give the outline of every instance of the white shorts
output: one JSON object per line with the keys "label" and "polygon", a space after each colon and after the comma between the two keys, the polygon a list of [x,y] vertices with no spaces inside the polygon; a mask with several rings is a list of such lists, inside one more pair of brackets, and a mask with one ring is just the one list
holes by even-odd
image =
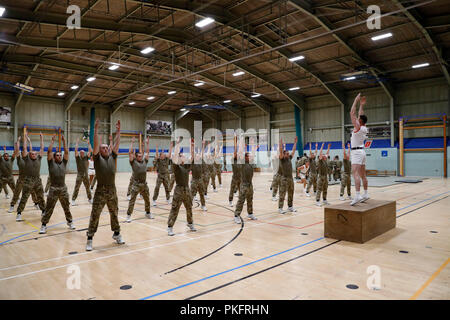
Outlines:
{"label": "white shorts", "polygon": [[88,175],[91,176],[95,175],[95,170],[89,169],[88,171]]}
{"label": "white shorts", "polygon": [[364,149],[357,149],[355,150],[351,150],[351,164],[365,165],[366,163],[366,154]]}

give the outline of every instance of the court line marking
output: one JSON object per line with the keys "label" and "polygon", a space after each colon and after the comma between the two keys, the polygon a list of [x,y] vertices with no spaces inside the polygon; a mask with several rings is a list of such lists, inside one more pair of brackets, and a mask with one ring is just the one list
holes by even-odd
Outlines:
{"label": "court line marking", "polygon": [[414,295],[409,298],[409,300],[416,300],[417,298],[424,290],[439,274],[446,266],[450,261],[450,258],[448,258],[433,274],[421,287],[420,289],[416,291]]}

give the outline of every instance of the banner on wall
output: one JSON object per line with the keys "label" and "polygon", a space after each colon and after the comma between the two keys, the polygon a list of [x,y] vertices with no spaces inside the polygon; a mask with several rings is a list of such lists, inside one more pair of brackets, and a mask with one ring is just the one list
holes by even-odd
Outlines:
{"label": "banner on wall", "polygon": [[0,125],[11,125],[11,108],[9,107],[4,106],[0,106]]}
{"label": "banner on wall", "polygon": [[151,134],[166,135],[170,136],[172,133],[172,122],[168,121],[158,120],[146,120],[146,132],[148,135]]}

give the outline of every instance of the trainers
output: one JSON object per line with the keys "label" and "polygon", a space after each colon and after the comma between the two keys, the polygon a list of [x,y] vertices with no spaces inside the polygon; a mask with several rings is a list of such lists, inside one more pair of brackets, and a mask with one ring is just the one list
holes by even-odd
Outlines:
{"label": "trainers", "polygon": [[350,204],[352,206],[356,204],[362,200],[362,197],[360,195],[356,195],[355,197]]}
{"label": "trainers", "polygon": [[283,208],[279,208],[278,210],[280,214],[284,214],[288,211],[281,209]]}
{"label": "trainers", "polygon": [[206,206],[203,206],[201,207],[203,211],[207,211],[207,210]]}
{"label": "trainers", "polygon": [[276,197],[272,197],[272,201],[277,201],[278,199]]}
{"label": "trainers", "polygon": [[157,205],[155,200],[152,201],[152,206],[156,206]]}
{"label": "trainers", "polygon": [[190,231],[194,232],[197,231],[195,227],[194,228],[194,224],[187,224],[188,228],[189,226]]}
{"label": "trainers", "polygon": [[237,224],[241,224],[241,220],[240,217],[236,216],[234,218],[234,222]]}
{"label": "trainers", "polygon": [[127,215],[127,217],[126,222],[129,223],[132,221],[131,216],[132,215]]}
{"label": "trainers", "polygon": [[73,223],[74,222],[68,222],[67,225],[70,230],[75,230],[76,229]]}
{"label": "trainers", "polygon": [[222,188],[222,184],[220,184],[219,187]]}
{"label": "trainers", "polygon": [[307,192],[305,192],[305,194],[307,197],[311,197],[311,195]]}
{"label": "trainers", "polygon": [[87,201],[91,204],[93,204],[93,199],[92,198]]}
{"label": "trainers", "polygon": [[87,240],[86,249],[86,251],[92,251],[93,249],[93,245],[92,247],[93,243],[93,240]]}
{"label": "trainers", "polygon": [[246,217],[249,219],[253,220],[257,220],[257,218],[252,214],[250,214]]}
{"label": "trainers", "polygon": [[232,207],[233,207],[233,205],[232,201],[229,201],[229,206]]}
{"label": "trainers", "polygon": [[349,194],[346,199],[348,200],[352,200],[353,199]]}
{"label": "trainers", "polygon": [[45,225],[42,225],[40,229],[39,234],[45,234],[46,233],[46,229],[47,229]]}
{"label": "trainers", "polygon": [[321,205],[320,201],[316,201],[315,205],[319,207],[321,207]]}
{"label": "trainers", "polygon": [[117,235],[113,235],[112,237],[116,242],[118,244],[123,244],[126,242],[124,241],[123,240],[120,234]]}
{"label": "trainers", "polygon": [[341,197],[340,195],[339,200],[344,201],[345,201],[345,199],[342,195]]}
{"label": "trainers", "polygon": [[217,189],[213,189],[213,192],[217,193],[218,192]]}
{"label": "trainers", "polygon": [[10,213],[12,213],[14,210],[14,206],[10,206],[10,207],[7,212]]}
{"label": "trainers", "polygon": [[150,212],[148,212],[145,214],[146,218],[150,219],[154,219],[154,217],[152,213]]}
{"label": "trainers", "polygon": [[293,212],[297,212],[297,209],[292,208],[294,207],[290,207],[289,206],[288,211]]}
{"label": "trainers", "polygon": [[174,235],[173,228],[172,227],[168,227],[168,235],[170,236],[174,236],[175,234]]}
{"label": "trainers", "polygon": [[16,220],[18,222],[23,221],[23,220],[20,213],[17,213]]}
{"label": "trainers", "polygon": [[324,205],[329,205],[330,204],[327,200],[323,200],[322,203]]}
{"label": "trainers", "polygon": [[193,199],[194,201],[198,201],[198,199],[196,195]]}
{"label": "trainers", "polygon": [[6,199],[10,199],[10,198],[9,194],[6,194],[5,197]]}
{"label": "trainers", "polygon": [[131,195],[127,195],[127,200],[130,201],[131,199]]}
{"label": "trainers", "polygon": [[204,196],[207,201],[208,197],[208,196],[206,195]]}
{"label": "trainers", "polygon": [[72,200],[71,203],[72,206],[76,206],[75,200]]}
{"label": "trainers", "polygon": [[362,195],[360,203],[361,202],[362,203],[371,198],[369,196],[366,192],[366,194]]}

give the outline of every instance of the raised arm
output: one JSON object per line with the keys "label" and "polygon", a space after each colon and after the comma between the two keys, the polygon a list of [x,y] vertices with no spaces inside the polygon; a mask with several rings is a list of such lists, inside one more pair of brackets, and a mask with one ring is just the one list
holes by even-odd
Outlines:
{"label": "raised arm", "polygon": [[96,156],[99,152],[100,147],[100,143],[98,133],[99,119],[96,119],[94,129],[94,144],[93,155]]}
{"label": "raised arm", "polygon": [[316,141],[315,148],[315,155],[317,156],[318,147],[318,143]]}
{"label": "raised arm", "polygon": [[309,146],[309,151],[310,159],[312,157],[311,144],[312,144],[310,141]]}
{"label": "raised arm", "polygon": [[356,108],[361,98],[361,94],[359,93],[356,97],[351,108],[350,113],[351,120],[356,132],[359,131],[360,127],[358,119],[356,117]]}
{"label": "raised arm", "polygon": [[53,146],[55,141],[56,135],[53,135],[49,146],[48,147],[47,156],[47,160],[49,161],[53,159]]}
{"label": "raised arm", "polygon": [[28,154],[27,146],[28,140],[28,136],[27,132],[25,132],[24,137],[24,141],[23,145],[22,156],[24,159]]}
{"label": "raised arm", "polygon": [[348,152],[347,159],[350,159],[351,151],[351,146],[349,142],[347,146],[348,146]]}
{"label": "raised arm", "polygon": [[[179,165],[179,156],[180,142],[181,138],[179,137],[175,145],[175,148],[173,157],[171,157],[173,165],[174,164]],[[170,151],[172,151],[172,140],[170,143]]]}
{"label": "raised arm", "polygon": [[135,140],[135,139],[133,136],[130,144],[129,153],[129,161],[131,162],[133,161],[135,156],[134,155],[133,144]]}
{"label": "raised arm", "polygon": [[44,153],[44,148],[43,135],[44,134],[40,133],[40,156],[42,157]]}
{"label": "raised arm", "polygon": [[191,163],[194,163],[194,138],[191,138],[191,144],[190,148],[191,156]]}
{"label": "raised arm", "polygon": [[77,138],[75,148],[75,157],[78,157],[78,152],[79,138]]}
{"label": "raised arm", "polygon": [[331,145],[329,142],[326,155],[328,157]]}
{"label": "raised arm", "polygon": [[20,142],[21,138],[20,135],[14,145],[14,155],[16,158],[19,154],[20,146]]}
{"label": "raised arm", "polygon": [[278,156],[281,160],[283,157],[283,143],[282,138],[280,138],[279,145],[279,154]]}
{"label": "raised arm", "polygon": [[360,100],[360,107],[358,115],[358,117],[359,119],[359,116],[364,115],[364,112],[363,107],[365,106],[366,102],[366,97],[364,96],[362,96]]}
{"label": "raised arm", "polygon": [[159,153],[158,148],[159,150],[158,144],[156,144],[155,159],[155,160],[159,158]]}
{"label": "raised arm", "polygon": [[89,159],[92,153],[93,152],[92,147],[89,141],[88,142],[88,152],[87,156]]}
{"label": "raised arm", "polygon": [[65,154],[63,156],[64,160],[68,161],[69,159],[69,151],[66,146],[66,141],[64,135],[61,135],[61,139],[63,143],[64,153]]}
{"label": "raised arm", "polygon": [[146,155],[145,153],[145,158],[148,162],[149,158],[149,137],[147,137],[146,142],[146,151],[145,149]]}
{"label": "raised arm", "polygon": [[324,143],[322,143],[320,150],[319,157],[323,155],[322,154]]}
{"label": "raised arm", "polygon": [[[173,148],[172,140],[169,145],[169,156],[168,154],[169,159],[172,159],[172,146]],[[180,137],[178,140],[178,145],[180,142]]]}
{"label": "raised arm", "polygon": [[112,149],[112,153],[113,152],[116,154],[118,154],[120,143],[120,131],[121,127],[120,120],[118,120],[116,124],[116,135],[114,145]]}
{"label": "raised arm", "polygon": [[291,155],[291,157],[294,157],[296,149],[298,139],[297,136],[296,136],[294,140],[294,143]]}
{"label": "raised arm", "polygon": [[[109,136],[109,143],[108,152],[111,153],[113,149],[113,138],[111,133]],[[102,140],[103,142],[103,139]]]}

